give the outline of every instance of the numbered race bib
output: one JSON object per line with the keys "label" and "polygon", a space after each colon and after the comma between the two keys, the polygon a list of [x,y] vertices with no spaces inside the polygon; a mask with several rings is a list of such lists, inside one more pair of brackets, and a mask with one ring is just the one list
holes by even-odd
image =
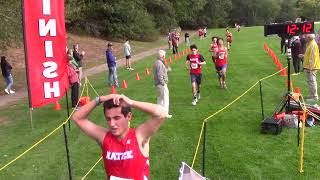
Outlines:
{"label": "numbered race bib", "polygon": [[198,68],[198,64],[196,63],[191,63],[191,68],[193,69],[197,69]]}
{"label": "numbered race bib", "polygon": [[121,178],[114,176],[110,176],[110,180],[134,180],[132,179]]}
{"label": "numbered race bib", "polygon": [[219,55],[219,59],[224,59],[225,57],[225,53],[220,53]]}

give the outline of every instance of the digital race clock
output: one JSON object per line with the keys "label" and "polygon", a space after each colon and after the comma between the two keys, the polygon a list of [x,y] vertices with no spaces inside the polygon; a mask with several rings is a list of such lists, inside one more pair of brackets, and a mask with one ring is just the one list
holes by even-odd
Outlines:
{"label": "digital race clock", "polygon": [[302,22],[300,23],[279,23],[264,25],[264,36],[275,34],[291,36],[295,36],[303,34],[310,34],[314,33],[314,22]]}

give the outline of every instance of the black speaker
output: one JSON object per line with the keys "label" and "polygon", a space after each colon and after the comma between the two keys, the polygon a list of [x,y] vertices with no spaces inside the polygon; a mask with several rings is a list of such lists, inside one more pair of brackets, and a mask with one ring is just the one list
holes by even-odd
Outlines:
{"label": "black speaker", "polygon": [[277,135],[281,133],[283,124],[284,124],[282,119],[278,120],[273,118],[267,118],[263,120],[261,124],[261,133],[267,134],[268,133],[272,134]]}

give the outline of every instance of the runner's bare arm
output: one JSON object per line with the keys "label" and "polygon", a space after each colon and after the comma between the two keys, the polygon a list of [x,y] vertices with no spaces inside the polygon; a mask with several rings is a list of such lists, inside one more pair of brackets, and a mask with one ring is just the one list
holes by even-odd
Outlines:
{"label": "runner's bare arm", "polygon": [[98,142],[100,144],[102,144],[105,134],[108,130],[105,128],[97,125],[89,120],[88,117],[91,112],[96,106],[97,105],[95,100],[93,100],[80,108],[78,111],[76,111],[72,117],[73,120],[82,131],[87,135]]}
{"label": "runner's bare arm", "polygon": [[190,61],[186,60],[185,65],[187,70],[190,70],[190,67],[189,62]]}
{"label": "runner's bare arm", "polygon": [[157,132],[163,122],[164,122],[168,112],[162,106],[155,104],[145,102],[133,101],[132,102],[132,107],[139,109],[151,115],[151,118],[138,126],[136,130],[137,137],[143,147],[145,143],[147,143],[151,137],[152,136]]}

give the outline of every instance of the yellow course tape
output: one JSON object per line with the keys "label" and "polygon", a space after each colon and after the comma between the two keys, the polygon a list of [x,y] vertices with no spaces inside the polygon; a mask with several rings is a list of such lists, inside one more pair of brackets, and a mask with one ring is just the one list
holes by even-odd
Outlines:
{"label": "yellow course tape", "polygon": [[224,107],[214,113],[203,120],[203,123],[199,137],[198,143],[196,149],[193,159],[193,161],[191,167],[193,168],[200,144],[201,139],[204,125],[204,123],[207,123],[209,119],[213,117],[223,111],[227,108],[233,104],[245,95],[256,86],[259,82],[274,76],[280,73],[282,70],[288,68],[286,67],[282,69],[273,74],[270,75],[263,78],[258,81],[243,93],[241,95],[231,102]]}
{"label": "yellow course tape", "polygon": [[[75,110],[76,109],[74,109],[68,118],[61,124],[51,132],[43,138],[29,148],[18,156],[12,160],[2,167],[0,168],[0,172],[10,165],[11,164],[18,160],[19,159],[33,149],[45,140],[54,133],[60,128],[67,123],[73,114]],[[81,95],[81,97],[83,93],[85,88],[86,84],[85,84],[82,90]]]}
{"label": "yellow course tape", "polygon": [[[305,129],[306,113],[307,109],[304,102],[303,96],[300,97],[302,97],[303,105],[303,112],[302,127],[301,142],[300,157],[300,167],[299,172],[302,173],[304,172],[303,168],[304,160],[304,139],[305,139],[304,137]],[[298,128],[300,128],[299,126]]]}
{"label": "yellow course tape", "polygon": [[102,157],[99,158],[99,159],[90,169],[81,179],[82,180],[84,180],[91,172],[95,167],[102,159]]}

